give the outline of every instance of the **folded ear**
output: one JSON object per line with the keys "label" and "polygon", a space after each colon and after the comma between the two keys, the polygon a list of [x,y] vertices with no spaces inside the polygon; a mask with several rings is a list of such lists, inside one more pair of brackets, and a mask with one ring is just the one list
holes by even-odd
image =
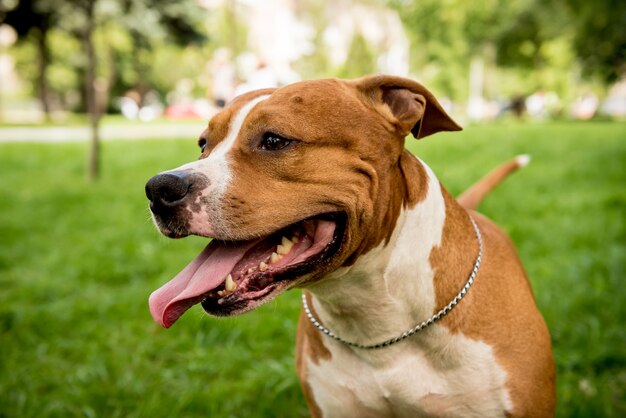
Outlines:
{"label": "folded ear", "polygon": [[354,81],[358,90],[362,92],[378,111],[395,125],[400,135],[406,136],[410,131],[417,140],[440,131],[457,131],[462,129],[444,110],[431,92],[418,82],[400,77],[384,75],[377,75],[360,78]]}

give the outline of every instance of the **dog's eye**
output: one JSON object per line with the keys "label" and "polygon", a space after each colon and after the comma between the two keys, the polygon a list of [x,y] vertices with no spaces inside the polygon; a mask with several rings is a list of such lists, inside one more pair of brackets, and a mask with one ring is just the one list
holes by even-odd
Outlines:
{"label": "dog's eye", "polygon": [[207,140],[204,138],[200,138],[198,142],[198,146],[200,147],[202,153],[204,153],[207,147]]}
{"label": "dog's eye", "polygon": [[264,135],[263,139],[260,144],[260,148],[267,151],[276,151],[284,148],[292,142],[292,141],[272,133],[268,133]]}

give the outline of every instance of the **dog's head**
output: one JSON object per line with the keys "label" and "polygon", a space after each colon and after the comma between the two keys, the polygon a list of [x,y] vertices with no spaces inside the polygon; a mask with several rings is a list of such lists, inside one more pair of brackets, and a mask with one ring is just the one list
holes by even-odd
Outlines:
{"label": "dog's head", "polygon": [[421,85],[408,79],[386,76],[373,76],[351,81],[331,79],[301,82],[278,89],[256,91],[238,97],[212,119],[199,140],[201,151],[200,159],[154,177],[147,182],[146,191],[155,223],[163,234],[176,239],[191,234],[214,238],[200,255],[171,281],[150,295],[150,309],[156,321],[169,328],[191,305],[201,302],[207,312],[218,315],[238,314],[253,309],[291,287],[305,286],[338,268],[352,263],[362,254],[389,238],[399,212],[406,199],[404,138],[411,132],[418,139],[441,130],[460,130],[459,126],[446,114],[432,94]]}

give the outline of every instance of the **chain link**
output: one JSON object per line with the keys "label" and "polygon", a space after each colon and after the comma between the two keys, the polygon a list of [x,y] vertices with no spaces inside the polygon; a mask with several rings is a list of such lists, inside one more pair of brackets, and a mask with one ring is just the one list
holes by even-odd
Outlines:
{"label": "chain link", "polygon": [[483,243],[481,233],[474,219],[470,217],[477,239],[479,246],[479,251],[468,279],[461,291],[449,303],[430,318],[424,321],[407,331],[398,336],[376,344],[366,345],[344,340],[325,327],[315,318],[310,309],[307,302],[305,292],[302,293],[302,302],[303,308],[308,318],[315,327],[327,336],[351,347],[362,349],[379,349],[399,342],[411,336],[436,322],[451,311],[461,300],[467,293],[474,281],[480,267],[482,261],[483,249]]}

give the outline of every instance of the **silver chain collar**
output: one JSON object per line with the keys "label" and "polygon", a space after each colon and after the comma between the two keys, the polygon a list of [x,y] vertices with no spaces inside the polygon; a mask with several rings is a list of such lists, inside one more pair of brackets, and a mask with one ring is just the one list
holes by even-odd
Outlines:
{"label": "silver chain collar", "polygon": [[477,239],[479,246],[479,251],[473,266],[473,269],[465,285],[452,301],[444,307],[429,319],[422,322],[413,328],[396,337],[384,341],[376,344],[366,345],[344,340],[322,325],[313,315],[308,305],[305,293],[302,293],[302,302],[304,310],[311,323],[324,334],[340,342],[349,346],[361,349],[376,349],[383,348],[401,341],[424,329],[439,320],[451,311],[467,293],[474,281],[481,264],[483,252],[483,243],[480,231],[474,219],[470,217]]}

